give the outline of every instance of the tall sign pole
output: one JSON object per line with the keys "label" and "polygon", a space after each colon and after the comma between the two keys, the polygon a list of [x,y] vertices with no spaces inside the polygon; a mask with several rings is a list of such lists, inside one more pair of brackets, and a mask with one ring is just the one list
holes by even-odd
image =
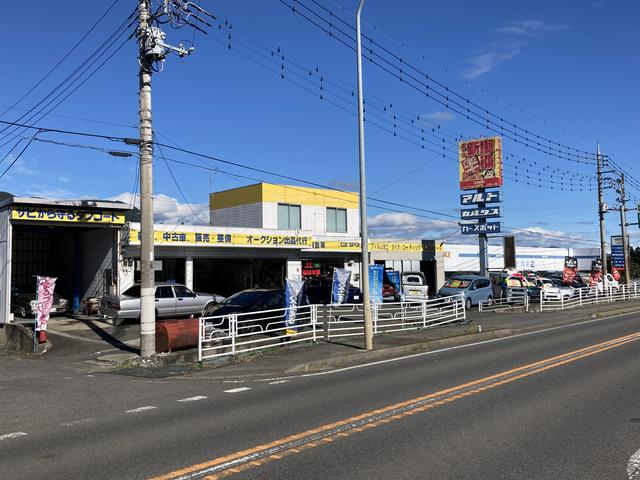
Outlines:
{"label": "tall sign pole", "polygon": [[141,307],[140,322],[140,355],[144,358],[155,354],[155,297],[154,253],[153,186],[152,166],[153,156],[153,139],[151,101],[152,60],[148,54],[148,42],[150,37],[149,0],[139,0],[138,12],[139,16],[139,21],[137,34],[139,42],[139,128],[140,138],[139,151],[140,173],[141,243],[141,256],[140,260],[141,278],[140,303]]}
{"label": "tall sign pole", "polygon": [[603,282],[606,282],[607,266],[605,231],[605,209],[603,199],[602,170],[602,157],[600,153],[599,141],[597,147],[597,152],[596,156],[597,164],[598,199],[599,228],[600,236],[600,258],[601,256]]}
{"label": "tall sign pole", "polygon": [[364,350],[370,350],[373,348],[373,330],[369,286],[369,267],[368,234],[366,208],[366,183],[365,160],[364,119],[362,76],[361,26],[360,18],[364,0],[360,0],[356,14],[357,65],[358,109],[359,153],[359,172],[360,190],[359,195],[360,217],[361,249],[361,280],[363,304],[364,326]]}
{"label": "tall sign pole", "polygon": [[461,234],[466,235],[478,235],[479,253],[479,274],[488,277],[489,269],[488,240],[488,233],[501,233],[500,222],[490,221],[486,219],[501,218],[501,207],[494,205],[501,202],[500,191],[487,191],[487,188],[501,187],[503,183],[502,166],[502,142],[500,136],[460,142],[459,147],[459,155],[460,189],[465,192],[473,189],[474,193],[462,193],[460,203],[464,206],[475,206],[475,208],[461,208],[461,220],[475,220],[475,223],[461,223]]}

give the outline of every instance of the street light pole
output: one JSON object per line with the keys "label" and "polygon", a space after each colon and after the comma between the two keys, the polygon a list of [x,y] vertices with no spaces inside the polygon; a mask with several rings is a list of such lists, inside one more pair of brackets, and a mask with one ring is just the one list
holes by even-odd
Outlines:
{"label": "street light pole", "polygon": [[597,154],[596,158],[597,162],[597,172],[598,194],[598,207],[599,223],[600,245],[600,254],[602,262],[602,272],[603,282],[606,282],[607,268],[606,246],[605,233],[605,210],[603,198],[602,173],[602,157],[600,153],[600,147],[598,142],[597,147]]}
{"label": "street light pole", "polygon": [[357,65],[358,109],[359,151],[359,170],[360,190],[359,195],[360,217],[361,249],[361,280],[363,304],[364,326],[364,350],[371,350],[373,347],[373,332],[372,319],[369,290],[369,270],[368,233],[367,225],[366,202],[365,146],[364,135],[364,110],[362,78],[361,24],[360,19],[363,6],[365,0],[359,0],[356,16]]}

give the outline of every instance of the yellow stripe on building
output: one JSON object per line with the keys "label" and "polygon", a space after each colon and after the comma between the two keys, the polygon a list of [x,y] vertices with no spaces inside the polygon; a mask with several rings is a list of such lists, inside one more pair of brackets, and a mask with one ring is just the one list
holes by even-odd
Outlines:
{"label": "yellow stripe on building", "polygon": [[210,209],[215,210],[263,202],[268,203],[285,203],[298,205],[319,206],[352,209],[358,209],[358,194],[354,192],[344,192],[315,188],[261,183],[210,194]]}

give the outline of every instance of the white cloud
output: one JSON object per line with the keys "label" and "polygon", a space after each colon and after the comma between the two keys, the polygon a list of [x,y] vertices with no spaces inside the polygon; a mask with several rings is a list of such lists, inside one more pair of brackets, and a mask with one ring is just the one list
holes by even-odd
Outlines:
{"label": "white cloud", "polygon": [[570,28],[568,25],[547,23],[541,20],[527,19],[528,20],[512,21],[496,29],[501,38],[485,51],[474,56],[470,59],[468,68],[462,72],[462,77],[468,80],[473,80],[490,72],[495,69],[498,65],[511,60],[520,54],[525,46],[534,38]]}
{"label": "white cloud", "polygon": [[469,62],[470,64],[469,68],[463,72],[462,77],[468,80],[472,80],[488,73],[500,64],[516,57],[521,51],[519,47],[515,47],[509,51],[503,52],[496,52],[496,51],[484,53],[471,58]]}
{"label": "white cloud", "polygon": [[329,186],[342,190],[351,191],[359,191],[359,183],[357,180],[345,179],[336,179],[329,182]]}
{"label": "white cloud", "polygon": [[[154,222],[161,224],[208,224],[209,216],[209,208],[207,204],[193,204],[181,203],[176,199],[163,194],[158,194],[154,196]],[[111,198],[109,200],[120,201],[130,205],[133,194],[130,192],[124,192]],[[140,208],[140,198],[137,194],[135,201],[135,207]]]}
{"label": "white cloud", "polygon": [[436,122],[447,122],[455,120],[456,116],[452,112],[446,111],[435,111],[437,112],[428,113],[421,116],[421,118],[427,119]]}
{"label": "white cloud", "polygon": [[445,232],[449,233],[458,228],[457,223],[443,220],[432,220],[424,219],[408,213],[391,212],[376,215],[368,218],[367,226],[368,225],[371,237],[383,238],[406,239],[428,239],[439,238]]}
{"label": "white cloud", "polygon": [[548,24],[541,20],[536,20],[531,19],[525,20],[511,22],[497,29],[499,33],[522,36],[529,37],[535,37],[550,33],[556,32],[556,31],[568,29],[569,25],[559,24]]}

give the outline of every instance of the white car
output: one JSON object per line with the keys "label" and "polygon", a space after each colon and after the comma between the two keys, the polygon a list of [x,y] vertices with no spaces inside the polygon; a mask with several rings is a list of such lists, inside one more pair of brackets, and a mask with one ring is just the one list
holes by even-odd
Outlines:
{"label": "white car", "polygon": [[540,284],[538,285],[541,289],[543,300],[556,300],[558,301],[565,300],[572,297],[575,293],[574,288],[569,286],[563,285],[559,281],[554,282],[553,280],[546,278],[540,278],[539,280]]}

